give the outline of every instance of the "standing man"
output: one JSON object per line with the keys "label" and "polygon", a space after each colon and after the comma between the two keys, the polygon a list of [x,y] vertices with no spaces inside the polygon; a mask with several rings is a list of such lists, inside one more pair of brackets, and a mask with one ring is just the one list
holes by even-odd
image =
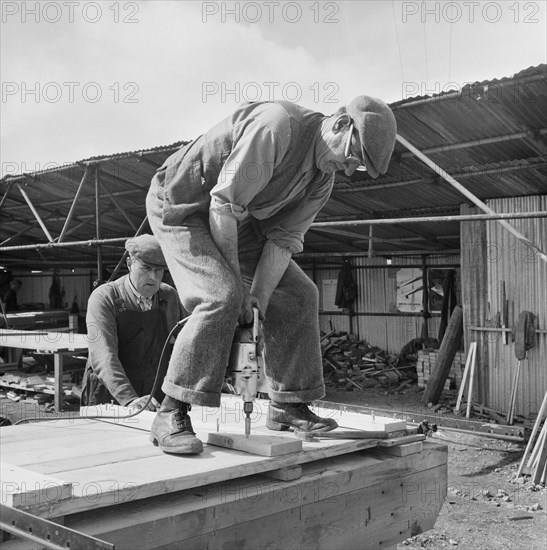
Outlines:
{"label": "standing man", "polygon": [[7,312],[12,312],[18,310],[17,294],[22,286],[22,282],[18,279],[11,279],[9,288],[2,298],[3,305],[3,309]]}
{"label": "standing man", "polygon": [[184,306],[192,315],[178,336],[162,388],[166,396],[153,423],[150,439],[166,453],[201,453],[202,444],[192,431],[188,413],[191,405],[218,406],[236,322],[249,323],[252,319],[252,307],[258,307],[263,318],[265,374],[268,382],[270,399],[267,427],[273,430],[297,429],[312,431],[328,431],[338,426],[335,421],[314,415],[306,404],[324,396],[319,329],[317,288],[290,257],[303,250],[303,238],[315,217],[328,200],[334,181],[334,172],[340,170],[350,175],[361,166],[374,178],[387,170],[397,134],[394,114],[383,101],[362,95],[330,117],[284,101],[245,104],[216,126],[169,157],[154,177],[146,200],[149,223],[160,244]]}
{"label": "standing man", "polygon": [[[93,291],[89,299],[86,319],[89,342],[89,356],[83,381],[82,405],[93,405],[115,401],[121,405],[142,408],[150,396],[162,349],[169,332],[186,313],[182,307],[176,289],[162,282],[166,263],[160,247],[154,236],[145,234],[126,241],[128,274],[114,281],[101,285]],[[148,410],[155,411],[164,397],[159,388],[147,406]],[[165,362],[161,376],[165,375]]]}

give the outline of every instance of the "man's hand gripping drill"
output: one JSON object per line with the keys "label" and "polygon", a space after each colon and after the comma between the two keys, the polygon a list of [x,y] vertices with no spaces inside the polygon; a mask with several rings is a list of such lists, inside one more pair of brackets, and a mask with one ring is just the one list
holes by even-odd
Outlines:
{"label": "man's hand gripping drill", "polygon": [[253,322],[252,327],[246,326],[238,326],[235,334],[230,356],[229,369],[229,374],[232,381],[232,386],[236,394],[242,397],[244,403],[245,423],[245,435],[249,438],[251,425],[251,417],[253,410],[253,403],[257,393],[258,381],[260,376],[258,360],[260,340],[260,320],[259,309],[253,306]]}

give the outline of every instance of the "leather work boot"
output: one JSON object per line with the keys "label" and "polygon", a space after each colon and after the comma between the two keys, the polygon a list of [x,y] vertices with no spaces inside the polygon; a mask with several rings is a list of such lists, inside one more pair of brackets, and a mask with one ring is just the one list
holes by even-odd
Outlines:
{"label": "leather work boot", "polygon": [[324,432],[332,430],[338,427],[337,422],[332,419],[319,417],[311,411],[305,403],[280,403],[271,401],[269,405],[266,427],[271,430],[280,431],[294,429],[305,431]]}
{"label": "leather work boot", "polygon": [[155,417],[151,427],[150,440],[154,445],[159,447],[164,453],[179,454],[197,454],[203,452],[203,444],[195,435],[188,412],[191,408],[190,404],[181,402],[166,396],[163,401]]}

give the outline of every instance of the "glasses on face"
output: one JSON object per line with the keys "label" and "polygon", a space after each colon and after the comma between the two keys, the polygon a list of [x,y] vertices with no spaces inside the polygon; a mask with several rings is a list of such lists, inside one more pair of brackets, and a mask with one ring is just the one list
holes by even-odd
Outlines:
{"label": "glasses on face", "polygon": [[348,137],[344,151],[346,160],[352,162],[358,162],[359,164],[356,170],[359,171],[367,171],[366,167],[361,159],[356,156],[352,154],[351,149],[352,140],[354,128],[354,124],[352,123],[349,128],[348,133]]}

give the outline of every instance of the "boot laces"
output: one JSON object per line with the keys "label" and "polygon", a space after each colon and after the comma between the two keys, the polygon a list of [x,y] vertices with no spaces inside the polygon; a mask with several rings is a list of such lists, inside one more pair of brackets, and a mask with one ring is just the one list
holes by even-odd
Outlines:
{"label": "boot laces", "polygon": [[191,410],[191,405],[187,404],[181,404],[178,408],[174,415],[177,426],[177,429],[181,432],[189,432],[195,436],[192,425],[191,420],[187,412]]}

